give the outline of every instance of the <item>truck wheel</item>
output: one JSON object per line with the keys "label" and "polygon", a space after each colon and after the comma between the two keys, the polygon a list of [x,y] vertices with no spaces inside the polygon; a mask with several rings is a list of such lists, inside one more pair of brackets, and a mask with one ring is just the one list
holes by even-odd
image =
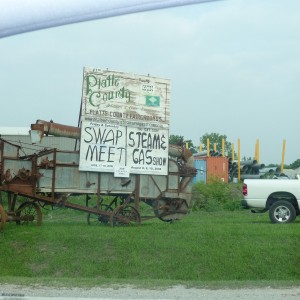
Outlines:
{"label": "truck wheel", "polygon": [[294,221],[296,217],[296,212],[295,208],[290,202],[281,200],[276,202],[270,207],[269,212],[269,216],[272,223],[290,223]]}

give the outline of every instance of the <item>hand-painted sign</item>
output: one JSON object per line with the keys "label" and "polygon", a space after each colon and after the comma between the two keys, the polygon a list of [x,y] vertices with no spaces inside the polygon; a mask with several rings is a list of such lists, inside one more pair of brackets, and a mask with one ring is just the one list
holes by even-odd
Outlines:
{"label": "hand-painted sign", "polygon": [[83,171],[115,172],[116,167],[125,167],[130,173],[141,174],[147,174],[166,175],[168,171],[168,130],[162,128],[136,127],[131,127],[124,125],[118,125],[102,122],[100,123],[88,121],[83,121],[82,124],[80,150],[80,164],[79,169]]}
{"label": "hand-painted sign", "polygon": [[112,172],[120,174],[120,169],[130,173],[164,175],[168,174],[168,143],[170,92],[170,80],[100,69],[84,68],[84,74],[81,115],[80,171]]}
{"label": "hand-painted sign", "polygon": [[170,80],[147,76],[143,76],[132,74],[114,71],[91,68],[84,68],[84,74],[81,117],[90,117],[112,118],[118,120],[122,120],[129,121],[136,120],[140,122],[150,122],[159,124],[160,127],[168,128],[169,124],[170,114],[169,110],[170,106]]}

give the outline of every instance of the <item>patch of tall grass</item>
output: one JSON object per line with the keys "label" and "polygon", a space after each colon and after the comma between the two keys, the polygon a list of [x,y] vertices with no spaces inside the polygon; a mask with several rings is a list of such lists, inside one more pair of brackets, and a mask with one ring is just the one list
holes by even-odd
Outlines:
{"label": "patch of tall grass", "polygon": [[227,210],[232,211],[241,209],[242,189],[242,184],[232,183],[225,183],[217,179],[213,179],[210,183],[206,184],[203,182],[194,183],[192,195],[193,201],[193,205],[192,209],[195,211],[201,210],[210,211],[214,211]]}

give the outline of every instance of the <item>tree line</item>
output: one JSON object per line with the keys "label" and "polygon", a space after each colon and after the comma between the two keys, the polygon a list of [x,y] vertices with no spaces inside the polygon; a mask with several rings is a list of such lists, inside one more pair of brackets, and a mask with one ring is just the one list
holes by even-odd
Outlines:
{"label": "tree line", "polygon": [[[200,137],[200,141],[199,145],[194,145],[191,139],[185,139],[184,136],[178,135],[170,135],[169,138],[169,143],[172,144],[177,144],[188,145],[189,150],[194,154],[195,153],[199,152],[200,148],[200,144],[202,144],[202,149],[203,151],[207,150],[207,142],[208,138],[211,146],[215,144],[217,149],[222,149],[222,141],[225,140],[224,144],[225,156],[230,157],[232,157],[232,143],[227,140],[227,136],[225,134],[213,133],[206,133]],[[300,167],[300,159],[298,159],[289,165],[284,165],[284,168],[289,169],[296,169]],[[270,164],[266,166],[269,167],[280,167],[280,165],[278,164]],[[244,156],[241,160],[249,160],[254,158],[248,157],[248,158]],[[237,158],[237,154],[234,150],[234,157]]]}

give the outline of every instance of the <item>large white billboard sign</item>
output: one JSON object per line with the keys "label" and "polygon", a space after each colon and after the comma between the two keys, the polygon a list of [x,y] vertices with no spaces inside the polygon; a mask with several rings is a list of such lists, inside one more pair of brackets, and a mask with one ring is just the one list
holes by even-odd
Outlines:
{"label": "large white billboard sign", "polygon": [[81,120],[80,160],[79,169],[83,171],[108,172],[114,172],[115,176],[126,176],[123,174],[144,174],[167,175],[168,171],[168,149],[170,108],[170,80],[147,76],[143,76],[114,71],[91,68],[84,68],[84,75],[82,95]]}
{"label": "large white billboard sign", "polygon": [[96,118],[111,118],[117,120],[144,122],[150,122],[165,128],[169,128],[170,110],[170,80],[147,76],[143,76],[132,74],[114,71],[91,68],[84,68],[84,74],[81,115],[85,117]]}
{"label": "large white billboard sign", "polygon": [[80,151],[80,170],[85,171],[112,172],[116,172],[116,168],[125,167],[129,173],[142,174],[166,175],[168,171],[168,130],[162,128],[136,127],[132,127],[121,125],[111,124],[104,121],[100,123],[91,121],[83,121],[82,125]]}

